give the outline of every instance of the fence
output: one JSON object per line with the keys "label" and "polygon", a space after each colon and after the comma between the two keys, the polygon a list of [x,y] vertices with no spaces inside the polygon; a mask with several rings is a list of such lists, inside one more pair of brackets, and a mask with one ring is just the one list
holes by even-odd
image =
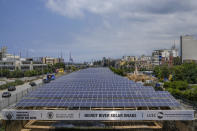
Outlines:
{"label": "fence", "polygon": [[173,95],[175,98],[180,100],[180,102],[190,106],[195,110],[197,111],[197,102],[189,100],[183,97],[184,96]]}
{"label": "fence", "polygon": [[42,85],[40,83],[39,85],[28,88],[22,91],[15,94],[12,94],[11,97],[7,98],[2,98],[4,99],[0,100],[0,110],[1,110],[11,105],[16,103],[25,96],[29,93],[38,88]]}

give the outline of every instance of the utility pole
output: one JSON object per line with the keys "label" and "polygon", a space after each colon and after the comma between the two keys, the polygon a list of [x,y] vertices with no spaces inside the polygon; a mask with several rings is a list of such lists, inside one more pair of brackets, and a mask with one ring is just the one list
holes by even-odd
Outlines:
{"label": "utility pole", "polygon": [[61,53],[61,60],[63,58],[62,54],[62,50]]}
{"label": "utility pole", "polygon": [[26,53],[26,57],[27,59],[29,54],[27,53],[29,53],[27,48]]}
{"label": "utility pole", "polygon": [[21,50],[19,53],[20,59],[21,57]]}

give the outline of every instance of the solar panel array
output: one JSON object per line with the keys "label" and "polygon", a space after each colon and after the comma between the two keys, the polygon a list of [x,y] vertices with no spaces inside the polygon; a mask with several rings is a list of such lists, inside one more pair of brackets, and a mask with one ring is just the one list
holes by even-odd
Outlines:
{"label": "solar panel array", "polygon": [[136,83],[124,77],[114,74],[110,69],[106,68],[87,68],[89,69],[84,69],[61,77],[56,80],[44,85],[41,87],[30,93],[19,102],[16,106],[19,107],[65,107],[69,108],[82,107],[96,107],[103,108],[108,107],[112,108],[123,107],[176,107],[181,105],[173,98],[169,92],[165,91],[155,91],[153,87],[149,86],[144,86],[138,83]]}

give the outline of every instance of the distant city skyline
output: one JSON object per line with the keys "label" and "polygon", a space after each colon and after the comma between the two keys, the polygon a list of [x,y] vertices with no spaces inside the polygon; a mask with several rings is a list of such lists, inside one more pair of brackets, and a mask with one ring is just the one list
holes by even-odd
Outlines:
{"label": "distant city skyline", "polygon": [[119,58],[125,55],[133,55],[138,56],[143,54],[150,55],[153,50],[163,48],[170,48],[176,40],[176,46],[179,47],[180,42],[179,40],[181,35],[189,34],[190,35],[197,35],[197,30],[193,30],[197,28],[196,20],[197,8],[197,0],[159,0],[142,0],[138,1],[134,0],[22,0],[18,1],[0,0],[0,46],[8,46],[8,53],[19,54],[21,51],[22,56],[29,56],[33,57],[46,56],[57,57],[62,55],[65,61],[69,61],[69,55],[70,51],[75,62],[81,62],[102,59],[102,57],[106,57]]}

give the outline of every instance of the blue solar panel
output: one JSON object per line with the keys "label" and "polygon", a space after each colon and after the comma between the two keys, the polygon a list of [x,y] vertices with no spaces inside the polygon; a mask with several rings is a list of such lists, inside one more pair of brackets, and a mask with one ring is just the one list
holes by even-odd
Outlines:
{"label": "blue solar panel", "polygon": [[175,107],[180,105],[170,94],[169,92],[165,91],[155,91],[153,87],[149,86],[144,86],[138,83],[136,83],[123,77],[117,75],[112,72],[107,68],[90,68],[82,70],[63,76],[48,84],[46,84],[34,91],[30,93],[19,102],[16,106],[19,107],[66,107],[70,108],[75,107],[148,107],[163,107],[161,106],[168,107]]}

